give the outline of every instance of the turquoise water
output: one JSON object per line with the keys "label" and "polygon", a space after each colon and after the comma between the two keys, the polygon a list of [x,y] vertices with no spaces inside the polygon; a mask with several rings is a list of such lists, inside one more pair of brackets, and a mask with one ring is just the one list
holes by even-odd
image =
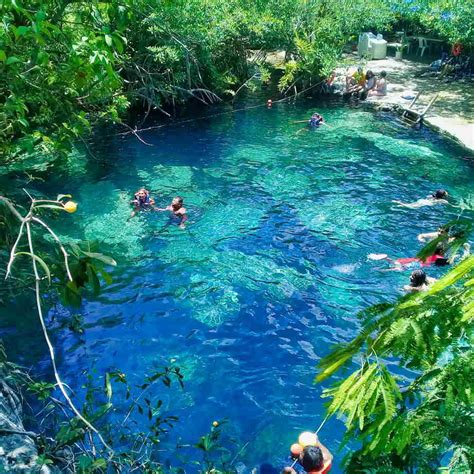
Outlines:
{"label": "turquoise water", "polygon": [[[48,181],[33,180],[27,188],[43,194],[72,193],[79,204],[78,213],[51,222],[64,239],[99,239],[103,250],[118,260],[113,283],[99,298],[86,301],[81,311],[85,320],[85,332],[82,336],[60,328],[59,322],[72,314],[58,305],[49,314],[60,359],[60,373],[80,395],[86,372],[121,369],[132,382],[139,383],[154,369],[173,362],[181,367],[185,376],[185,390],[152,387],[148,396],[163,399],[165,412],[181,419],[162,443],[170,449],[178,442],[192,443],[207,432],[213,420],[228,418],[227,431],[237,444],[231,448],[239,461],[249,468],[268,463],[281,470],[289,447],[300,431],[315,429],[325,416],[320,393],[327,384],[313,385],[317,362],[334,343],[349,340],[357,330],[357,312],[371,304],[399,296],[410,272],[380,272],[381,262],[367,262],[367,254],[374,252],[399,257],[414,256],[419,249],[416,234],[433,230],[457,216],[459,209],[441,206],[411,210],[393,206],[391,199],[413,201],[441,187],[449,190],[453,203],[469,197],[474,179],[474,164],[464,151],[430,133],[408,130],[388,115],[301,100],[295,104],[277,104],[271,109],[259,108],[144,132],[141,137],[154,146],[145,146],[132,136],[104,136],[90,146],[95,158],[78,157],[73,164],[32,173]],[[24,318],[7,318],[3,332],[10,355],[47,372],[46,352],[29,303],[18,301],[7,306],[10,314],[24,314]],[[142,214],[127,223],[132,193],[140,186],[147,187],[162,208],[176,195],[183,195],[190,218],[186,230],[179,229],[164,212]],[[329,420],[319,437],[336,454],[344,431],[341,421]],[[323,113],[329,126],[309,132],[291,121],[308,118],[315,108]],[[430,270],[434,277],[441,270]]]}

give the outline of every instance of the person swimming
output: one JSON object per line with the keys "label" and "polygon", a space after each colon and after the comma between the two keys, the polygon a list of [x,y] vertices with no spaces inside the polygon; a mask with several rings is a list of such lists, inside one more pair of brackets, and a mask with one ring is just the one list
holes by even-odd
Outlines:
{"label": "person swimming", "polygon": [[440,226],[436,232],[422,233],[418,234],[417,239],[419,241],[423,243],[428,241],[428,242],[443,236],[447,238],[448,238],[448,242],[451,242],[455,240],[455,237],[448,237],[449,233],[448,232],[448,228],[444,226]]}
{"label": "person swimming", "polygon": [[182,229],[186,228],[185,227],[185,223],[188,219],[185,208],[183,204],[184,204],[183,198],[177,195],[172,201],[170,205],[165,208],[155,208],[156,211],[170,211],[174,217],[178,218],[180,222],[178,226]]}
{"label": "person swimming", "polygon": [[130,203],[134,206],[134,208],[130,215],[129,219],[135,216],[139,211],[144,210],[148,210],[152,209],[155,203],[154,199],[150,197],[149,191],[144,188],[140,188],[134,195],[134,199]]}
{"label": "person swimming", "polygon": [[423,269],[417,269],[419,270],[414,270],[410,276],[410,284],[404,286],[404,290],[408,292],[425,291],[429,288],[430,285],[434,283],[437,279],[427,276]]}
{"label": "person swimming", "polygon": [[447,191],[443,189],[439,189],[432,194],[423,199],[419,199],[418,201],[411,203],[405,203],[401,201],[397,200],[391,200],[395,203],[402,207],[412,208],[413,209],[422,207],[427,206],[431,206],[437,204],[450,204],[445,198],[449,195]]}
{"label": "person swimming", "polygon": [[433,265],[440,266],[444,266],[453,263],[445,255],[445,246],[442,244],[438,244],[433,254],[423,259],[417,257],[413,257],[393,259],[386,254],[369,254],[367,258],[370,260],[386,260],[394,264],[394,266],[388,270],[402,271],[414,265],[418,265],[422,267]]}
{"label": "person swimming", "polygon": [[314,113],[311,117],[308,122],[308,125],[311,127],[318,127],[324,122],[324,118],[318,113]]}

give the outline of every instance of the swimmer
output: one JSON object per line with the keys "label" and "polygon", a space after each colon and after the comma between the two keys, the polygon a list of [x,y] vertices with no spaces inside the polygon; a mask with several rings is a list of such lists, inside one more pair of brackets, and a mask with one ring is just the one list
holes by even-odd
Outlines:
{"label": "swimmer", "polygon": [[[445,226],[440,226],[436,232],[424,233],[422,233],[418,234],[417,239],[418,241],[423,243],[428,242],[440,237],[448,236],[448,230]],[[450,239],[449,237],[449,242],[453,241],[455,237],[451,237]]]}
{"label": "swimmer", "polygon": [[[317,444],[313,446],[306,446],[299,455],[297,459],[299,463],[307,473],[318,474],[325,474],[330,471],[333,457],[329,450],[317,439]],[[293,468],[288,466],[283,469],[282,473],[295,474],[297,473]]]}
{"label": "swimmer", "polygon": [[131,203],[134,207],[134,209],[131,213],[129,219],[133,217],[141,210],[147,210],[152,209],[155,203],[154,199],[150,198],[149,191],[144,188],[140,188],[134,195],[134,200],[131,201]]}
{"label": "swimmer", "polygon": [[437,266],[444,266],[452,263],[453,259],[449,260],[445,255],[445,249],[443,244],[437,245],[433,255],[429,256],[424,259],[422,259],[415,257],[392,259],[386,254],[369,254],[367,259],[376,261],[381,260],[386,260],[394,264],[394,267],[387,270],[402,271],[414,265],[418,265],[422,267],[429,266],[433,264]]}
{"label": "swimmer", "polygon": [[324,118],[318,113],[314,113],[311,117],[308,122],[308,125],[311,127],[317,127],[323,123],[324,122]]}
{"label": "swimmer", "polygon": [[408,292],[425,291],[429,288],[429,286],[437,280],[434,278],[428,277],[423,270],[419,269],[413,271],[410,277],[410,284],[404,286],[404,290]]}
{"label": "swimmer", "polygon": [[183,198],[177,195],[172,201],[170,205],[165,208],[155,208],[156,211],[168,211],[172,212],[173,216],[177,217],[181,221],[179,226],[181,229],[185,229],[185,222],[189,219],[186,213],[186,209],[183,206]]}
{"label": "swimmer", "polygon": [[443,189],[439,189],[431,195],[424,199],[419,199],[418,201],[411,203],[406,203],[396,200],[391,201],[396,203],[400,206],[414,209],[426,206],[431,206],[437,204],[450,204],[445,198],[449,195],[447,191]]}

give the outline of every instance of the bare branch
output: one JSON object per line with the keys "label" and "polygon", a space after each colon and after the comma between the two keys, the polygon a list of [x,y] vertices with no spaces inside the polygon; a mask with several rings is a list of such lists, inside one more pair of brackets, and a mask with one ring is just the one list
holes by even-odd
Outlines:
{"label": "bare branch", "polygon": [[64,257],[66,271],[68,276],[69,281],[73,281],[73,279],[70,271],[68,259],[68,255],[66,251],[59,238],[49,226],[44,222],[40,219],[36,217],[32,217],[32,220],[38,223],[44,227],[52,236],[54,239],[58,244]]}
{"label": "bare branch", "polygon": [[[106,442],[98,431],[78,410],[70,398],[61,379],[57,369],[54,349],[49,336],[44,319],[41,302],[40,283],[40,279],[37,267],[36,260],[32,257],[32,265],[35,276],[35,284],[36,302],[38,314],[43,332],[49,351],[55,378],[60,390],[74,414],[84,423],[87,428],[94,432],[105,447],[105,448],[111,452],[113,451]],[[30,222],[26,221],[26,229],[30,253],[34,255],[33,241],[32,240]]]}

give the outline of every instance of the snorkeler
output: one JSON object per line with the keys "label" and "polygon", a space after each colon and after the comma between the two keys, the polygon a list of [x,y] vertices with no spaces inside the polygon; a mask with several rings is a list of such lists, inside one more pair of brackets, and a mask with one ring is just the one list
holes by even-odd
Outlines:
{"label": "snorkeler", "polygon": [[440,189],[423,199],[419,199],[418,201],[411,203],[406,203],[396,200],[391,201],[396,203],[400,206],[414,209],[426,206],[431,206],[437,204],[450,204],[445,198],[449,195],[447,191],[443,189]]}
{"label": "snorkeler", "polygon": [[168,211],[172,212],[173,216],[179,219],[180,221],[179,227],[184,230],[185,226],[185,222],[189,219],[186,213],[186,210],[183,205],[183,198],[177,195],[172,201],[170,205],[165,208],[155,208],[156,211]]}
{"label": "snorkeler", "polygon": [[413,271],[410,277],[410,284],[404,286],[404,290],[408,292],[425,291],[429,288],[429,286],[437,280],[434,278],[428,277],[424,271],[420,269]]}
{"label": "snorkeler", "polygon": [[[320,442],[316,435],[316,442],[313,444],[300,449],[302,450],[297,454],[292,452],[292,456],[294,457],[307,473],[318,474],[325,474],[329,472],[332,466],[332,461],[333,457],[329,450]],[[282,472],[286,474],[296,474],[295,468],[289,466],[284,468]]]}
{"label": "snorkeler", "polygon": [[130,202],[134,207],[134,208],[130,215],[129,219],[135,216],[138,211],[142,210],[147,210],[152,209],[155,203],[154,199],[150,198],[149,191],[144,188],[140,188],[134,195],[134,199]]}

